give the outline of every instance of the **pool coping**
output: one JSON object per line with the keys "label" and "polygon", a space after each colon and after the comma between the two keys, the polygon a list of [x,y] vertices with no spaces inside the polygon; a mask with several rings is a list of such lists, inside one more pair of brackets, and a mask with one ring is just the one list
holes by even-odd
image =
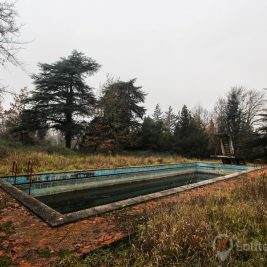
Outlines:
{"label": "pool coping", "polygon": [[74,222],[93,216],[109,212],[126,207],[168,196],[182,192],[190,190],[217,182],[235,178],[241,175],[246,174],[259,169],[257,168],[247,170],[239,171],[226,175],[199,182],[165,190],[145,195],[143,195],[123,200],[78,211],[65,214],[60,213],[31,196],[20,190],[3,179],[0,179],[0,187],[8,193],[36,215],[44,221],[51,227],[57,227],[66,224]]}
{"label": "pool coping", "polygon": [[[83,173],[87,172],[91,173],[95,172],[93,176],[98,176],[113,175],[112,173],[108,174],[104,174],[96,175],[96,172],[103,171],[107,171],[129,169],[151,168],[169,166],[180,165],[184,165],[205,167],[205,165],[214,166],[218,167],[234,169],[236,168],[240,169],[242,168],[247,169],[252,168],[254,167],[248,166],[244,167],[243,165],[228,165],[215,163],[195,162],[186,162],[182,163],[168,163],[153,165],[143,165],[131,166],[103,168],[99,169],[97,168],[73,170],[64,171],[62,170],[57,171],[35,172],[28,174],[30,173],[24,173],[17,175],[1,175],[0,177],[0,181],[1,179],[12,178],[18,178],[24,176],[24,177],[35,176],[44,175],[55,174],[62,174],[79,173]],[[126,173],[114,173],[114,175],[121,174],[126,174],[129,172],[124,172]],[[151,171],[155,171],[152,168]],[[145,171],[149,171],[151,170],[147,170]]]}

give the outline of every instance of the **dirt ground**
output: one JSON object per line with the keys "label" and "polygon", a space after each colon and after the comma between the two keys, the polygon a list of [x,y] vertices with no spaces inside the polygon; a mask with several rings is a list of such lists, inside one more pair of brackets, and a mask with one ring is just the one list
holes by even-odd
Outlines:
{"label": "dirt ground", "polygon": [[100,216],[96,216],[81,220],[77,222],[61,226],[56,228],[52,228],[23,206],[0,189],[0,260],[9,257],[12,261],[13,266],[50,266],[59,261],[65,254],[72,253],[82,256],[99,247],[117,241],[133,232],[136,226],[140,223],[144,221],[149,214],[156,212],[159,206],[163,204],[186,201],[196,195],[203,195],[212,194],[216,191],[225,189],[232,190],[244,179],[251,177],[256,177],[263,173],[267,173],[267,169],[264,169],[226,181],[220,182],[200,188],[141,204],[104,214]]}

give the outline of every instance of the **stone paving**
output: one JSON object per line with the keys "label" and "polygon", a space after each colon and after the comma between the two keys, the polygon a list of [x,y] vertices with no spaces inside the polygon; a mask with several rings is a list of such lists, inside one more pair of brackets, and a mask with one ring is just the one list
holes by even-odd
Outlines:
{"label": "stone paving", "polygon": [[232,189],[239,184],[241,179],[257,176],[263,172],[267,173],[267,170],[260,170],[252,173],[225,181],[221,181],[204,187],[194,189],[174,195],[118,210],[101,215],[88,218],[79,221],[54,228],[52,228],[23,206],[0,189],[0,257],[7,256],[11,258],[14,266],[51,266],[56,262],[60,261],[60,255],[71,251],[80,256],[88,254],[91,251],[101,246],[110,244],[123,238],[134,232],[136,226],[144,221],[148,215],[155,211],[163,204],[185,201],[195,195],[202,195],[211,194],[223,188]]}

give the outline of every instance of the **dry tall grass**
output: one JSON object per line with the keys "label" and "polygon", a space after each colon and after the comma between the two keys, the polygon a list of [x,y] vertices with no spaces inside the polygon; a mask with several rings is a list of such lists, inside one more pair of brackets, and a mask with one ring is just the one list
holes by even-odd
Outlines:
{"label": "dry tall grass", "polygon": [[[123,242],[116,246],[98,250],[92,253],[84,260],[80,261],[73,257],[67,257],[61,262],[61,266],[67,267],[86,266],[134,266],[138,267],[145,266],[149,267],[160,266],[255,266],[267,266],[267,251],[255,251],[238,249],[238,245],[247,244],[256,246],[260,244],[267,246],[267,179],[265,175],[257,179],[252,179],[245,182],[236,189],[230,192],[225,189],[218,193],[204,197],[202,196],[195,196],[190,201],[161,207],[155,215],[150,217],[146,223],[140,226],[136,235],[131,242]],[[225,262],[220,262],[212,248],[212,243],[214,239],[218,234],[226,234],[234,241],[234,247],[229,256]]]}
{"label": "dry tall grass", "polygon": [[149,165],[169,163],[173,163],[177,162],[180,163],[193,161],[178,156],[143,153],[137,153],[117,155],[101,154],[94,154],[90,155],[74,153],[71,153],[64,155],[60,153],[50,153],[23,149],[23,150],[12,151],[0,158],[0,175],[10,175],[13,161],[17,161],[19,173],[26,173],[28,161],[32,160],[34,172],[69,170],[74,170],[96,168],[107,168],[128,166]]}

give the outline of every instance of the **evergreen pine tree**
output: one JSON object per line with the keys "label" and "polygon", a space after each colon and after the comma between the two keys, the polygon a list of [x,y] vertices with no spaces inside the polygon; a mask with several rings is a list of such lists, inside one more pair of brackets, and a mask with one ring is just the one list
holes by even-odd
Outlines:
{"label": "evergreen pine tree", "polygon": [[39,115],[49,128],[53,128],[62,132],[65,138],[66,147],[70,148],[72,139],[83,130],[85,124],[82,118],[90,116],[95,104],[95,97],[91,87],[86,84],[85,80],[88,76],[93,75],[99,68],[101,66],[92,59],[87,57],[82,53],[74,51],[66,58],[62,58],[58,61],[52,64],[39,64],[40,73],[32,76],[34,81],[35,89],[31,92],[31,96],[28,100],[28,104],[30,105],[32,112],[38,111]]}

